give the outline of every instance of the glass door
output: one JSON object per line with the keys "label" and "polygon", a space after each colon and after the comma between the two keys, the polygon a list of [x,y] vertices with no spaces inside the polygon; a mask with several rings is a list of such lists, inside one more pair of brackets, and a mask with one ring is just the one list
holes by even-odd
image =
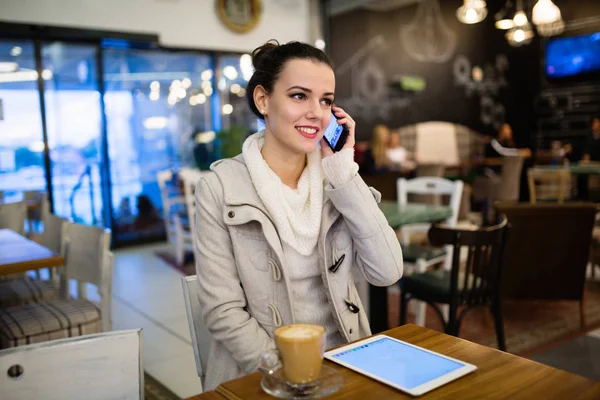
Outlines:
{"label": "glass door", "polygon": [[[36,70],[34,41],[0,40],[0,191],[5,199],[20,199],[23,191],[46,191],[46,177],[44,163],[44,145],[39,93],[38,88],[38,74]],[[43,79],[48,79],[48,73],[44,71],[42,75]]]}
{"label": "glass door", "polygon": [[51,174],[54,208],[55,213],[60,216],[72,219],[74,222],[93,225],[110,226],[108,204],[103,204],[103,198],[108,190],[108,185],[102,177],[104,167],[102,149],[102,126],[100,94],[98,86],[98,72],[97,68],[99,46],[88,44],[76,44],[61,42],[42,43],[41,51],[44,82],[44,94],[49,148],[52,168]]}

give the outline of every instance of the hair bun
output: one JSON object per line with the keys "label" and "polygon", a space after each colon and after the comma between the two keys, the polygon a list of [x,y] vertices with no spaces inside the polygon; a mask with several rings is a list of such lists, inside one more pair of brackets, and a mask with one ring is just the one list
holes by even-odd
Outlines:
{"label": "hair bun", "polygon": [[252,63],[255,70],[260,68],[258,68],[261,62],[266,56],[270,51],[280,46],[279,42],[275,39],[271,39],[261,46],[257,47],[252,53]]}

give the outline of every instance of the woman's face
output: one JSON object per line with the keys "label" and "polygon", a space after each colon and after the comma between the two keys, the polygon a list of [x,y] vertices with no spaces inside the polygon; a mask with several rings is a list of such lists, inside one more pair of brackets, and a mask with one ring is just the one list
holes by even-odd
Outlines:
{"label": "woman's face", "polygon": [[[334,71],[326,64],[304,59],[292,59],[286,63],[278,79],[274,85],[272,93],[264,97],[265,122],[267,134],[274,139],[273,144],[278,146],[282,150],[294,153],[308,153],[314,151],[322,137],[324,131],[332,117],[331,108],[334,99],[335,83]],[[257,107],[261,108],[257,101]]]}

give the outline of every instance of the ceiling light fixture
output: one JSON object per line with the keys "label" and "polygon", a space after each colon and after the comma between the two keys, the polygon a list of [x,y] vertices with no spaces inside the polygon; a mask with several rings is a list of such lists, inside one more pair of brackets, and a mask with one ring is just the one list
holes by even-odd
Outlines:
{"label": "ceiling light fixture", "polygon": [[456,12],[456,15],[459,21],[466,24],[474,24],[478,23],[482,21],[486,18],[488,12],[485,0],[464,0],[463,6],[459,7]]}
{"label": "ceiling light fixture", "polygon": [[532,13],[532,20],[538,32],[542,36],[552,36],[557,35],[563,32],[565,28],[565,24],[560,11],[559,7],[554,4],[551,0],[538,0],[538,1],[533,8]]}

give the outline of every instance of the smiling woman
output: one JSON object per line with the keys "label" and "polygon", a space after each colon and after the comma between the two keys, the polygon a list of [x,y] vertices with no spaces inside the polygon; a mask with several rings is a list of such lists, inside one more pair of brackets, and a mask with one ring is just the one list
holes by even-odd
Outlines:
{"label": "smiling woman", "polygon": [[[331,347],[369,335],[369,325],[354,283],[353,271],[358,270],[374,285],[383,286],[394,284],[402,275],[402,257],[398,240],[377,205],[378,194],[368,188],[358,174],[358,167],[353,160],[355,122],[343,109],[334,105],[335,77],[330,61],[321,50],[304,43],[292,42],[283,45],[269,42],[253,51],[252,61],[255,71],[248,83],[246,95],[251,111],[264,122],[265,129],[251,136],[245,141],[241,155],[212,164],[212,172],[204,175],[196,191],[197,234],[196,239],[199,294],[206,324],[213,337],[205,384],[207,390],[216,387],[219,383],[256,370],[262,355],[275,346],[273,338],[276,327],[293,323],[322,325],[326,333],[326,346]],[[348,129],[348,137],[342,149],[334,154],[322,137],[333,116]]]}

